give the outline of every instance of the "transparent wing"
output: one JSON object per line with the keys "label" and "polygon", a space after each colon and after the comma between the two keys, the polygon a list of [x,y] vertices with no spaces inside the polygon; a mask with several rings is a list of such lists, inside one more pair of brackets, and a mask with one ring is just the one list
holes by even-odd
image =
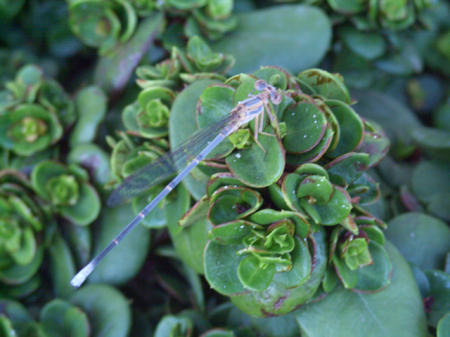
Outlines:
{"label": "transparent wing", "polygon": [[196,158],[209,142],[210,142],[217,136],[224,127],[237,117],[237,114],[232,114],[213,125],[202,129],[198,131],[179,145],[176,149],[160,157],[159,159],[143,168],[138,172],[126,178],[119,187],[112,192],[107,201],[107,205],[111,207],[120,204],[141,194],[152,187],[163,182],[168,177],[186,166],[190,160]]}

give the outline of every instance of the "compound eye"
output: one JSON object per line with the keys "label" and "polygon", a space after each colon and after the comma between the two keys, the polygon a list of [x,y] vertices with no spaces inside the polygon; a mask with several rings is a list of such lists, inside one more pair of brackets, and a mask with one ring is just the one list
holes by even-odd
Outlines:
{"label": "compound eye", "polygon": [[267,84],[264,80],[260,79],[255,82],[254,87],[256,90],[260,91],[264,90],[267,86]]}
{"label": "compound eye", "polygon": [[272,103],[276,105],[280,104],[282,100],[282,94],[276,91],[275,92],[271,92],[271,95],[270,93]]}

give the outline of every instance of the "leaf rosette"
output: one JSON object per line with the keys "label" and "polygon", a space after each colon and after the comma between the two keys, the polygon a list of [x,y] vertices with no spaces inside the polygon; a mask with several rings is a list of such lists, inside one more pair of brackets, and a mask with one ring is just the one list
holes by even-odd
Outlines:
{"label": "leaf rosette", "polygon": [[42,234],[44,229],[50,228],[52,223],[52,214],[49,208],[45,206],[42,200],[35,195],[26,177],[14,171],[4,170],[0,172],[0,278],[2,282],[1,292],[14,297],[21,297],[35,290],[41,284],[35,276],[43,260]]}
{"label": "leaf rosette", "polygon": [[13,111],[0,116],[0,145],[4,148],[12,151],[19,156],[29,156],[46,149],[59,140],[62,136],[62,128],[55,114],[42,108],[41,106],[34,104],[21,104]]}
{"label": "leaf rosette", "polygon": [[137,14],[135,9],[131,3],[127,0],[114,0],[110,1],[94,0],[78,0],[70,2],[69,9],[69,25],[73,33],[85,44],[92,47],[98,48],[100,54],[104,54],[110,51],[114,46],[120,42],[126,42],[133,34],[136,28],[137,22]]}
{"label": "leaf rosette", "polygon": [[323,282],[324,289],[328,292],[332,290],[336,284],[339,279],[344,286],[357,292],[361,292],[366,293],[379,291],[389,284],[392,270],[391,263],[383,247],[385,239],[383,233],[380,228],[387,228],[383,222],[359,207],[354,207],[352,216],[347,222],[346,226],[339,227],[335,227],[330,235],[330,247],[329,258],[330,264]]}
{"label": "leaf rosette", "polygon": [[6,82],[5,89],[0,95],[0,146],[6,150],[10,150],[18,156],[31,156],[42,152],[58,142],[63,137],[63,127],[67,127],[75,122],[75,110],[73,102],[64,90],[56,81],[44,79],[42,70],[34,65],[28,65],[21,68],[17,73],[14,81]]}
{"label": "leaf rosette", "polygon": [[92,223],[98,216],[100,212],[101,204],[100,197],[95,189],[88,181],[89,177],[86,171],[80,167],[74,164],[68,166],[47,160],[41,162],[35,166],[31,174],[31,181],[33,188],[40,197],[49,203],[56,213],[58,213],[74,224],[82,226],[86,226]]}
{"label": "leaf rosette", "polygon": [[143,88],[147,88],[153,86],[164,86],[169,88],[173,88],[179,86],[180,82],[191,83],[203,79],[216,79],[222,81],[226,79],[224,75],[234,64],[234,58],[230,55],[219,53],[214,53],[203,39],[196,35],[188,40],[186,51],[174,46],[171,53],[171,58],[163,61],[155,66],[146,65],[137,68],[136,73],[139,78],[136,83]]}
{"label": "leaf rosette", "polygon": [[22,104],[34,104],[38,105],[47,111],[55,115],[60,123],[65,127],[71,125],[75,120],[75,108],[72,100],[59,83],[53,80],[44,78],[44,74],[42,69],[34,65],[25,65],[17,73],[14,80],[6,83],[5,86],[6,90],[0,96],[0,116],[14,110],[18,106]]}
{"label": "leaf rosette", "polygon": [[[229,79],[223,84],[206,87],[198,102],[196,114],[198,127],[202,128],[223,119],[236,104],[255,92],[254,84],[257,77],[281,89],[282,101],[275,107],[268,101],[267,112],[278,118],[271,121],[265,115],[263,120],[253,121],[217,146],[208,156],[209,162],[198,168],[207,176],[211,176],[207,186],[207,192],[180,221],[180,232],[188,228],[204,216],[212,226],[204,253],[204,271],[207,280],[215,290],[230,297],[239,308],[252,315],[262,316],[286,314],[311,299],[317,292],[323,279],[328,279],[326,291],[331,291],[339,279],[347,287],[356,291],[378,291],[388,284],[390,276],[390,262],[383,247],[384,237],[377,227],[385,227],[383,223],[361,208],[376,201],[380,194],[378,185],[366,171],[377,164],[386,154],[389,142],[377,125],[361,119],[350,106],[350,96],[341,76],[316,69],[307,70],[295,77],[278,68],[266,66],[252,75],[239,74]],[[336,267],[333,275],[326,266],[340,263],[357,275],[356,282],[351,283],[339,274],[341,270]],[[375,287],[370,285],[370,277],[379,277]],[[333,248],[333,254],[327,257],[327,246]],[[334,245],[326,242],[338,236]],[[181,257],[190,252],[180,252]],[[382,268],[384,273],[376,274]]]}
{"label": "leaf rosette", "polygon": [[175,93],[171,90],[163,87],[150,87],[141,91],[136,101],[133,103],[125,107],[122,114],[122,119],[128,133],[134,136],[150,139],[164,137],[168,135],[168,125],[170,109],[171,106],[175,97]]}
{"label": "leaf rosette", "polygon": [[[214,226],[209,233],[209,240],[204,251],[204,265],[206,279],[215,290],[232,298],[242,296],[250,292],[260,299],[266,297],[265,305],[255,304],[252,314],[259,316],[276,315],[287,313],[294,309],[293,301],[288,300],[285,305],[275,306],[280,297],[270,295],[271,290],[275,284],[279,291],[297,288],[309,280],[312,271],[313,261],[325,260],[326,256],[315,256],[312,248],[315,244],[312,234],[311,224],[303,214],[286,209],[276,210],[262,207],[263,197],[257,190],[245,186],[230,173],[219,173],[212,177],[208,186],[208,198],[200,200],[189,213],[195,217],[203,209],[207,214],[207,218]],[[307,291],[308,295],[303,292],[295,293],[294,297],[300,301],[307,301],[315,292],[320,283],[315,280],[315,290]],[[249,312],[241,304],[237,304],[242,310]],[[317,271],[324,270],[324,263]],[[182,220],[189,222],[189,216]],[[296,302],[297,306],[304,302]],[[326,254],[322,248],[321,254]],[[272,306],[269,311],[269,301]]]}

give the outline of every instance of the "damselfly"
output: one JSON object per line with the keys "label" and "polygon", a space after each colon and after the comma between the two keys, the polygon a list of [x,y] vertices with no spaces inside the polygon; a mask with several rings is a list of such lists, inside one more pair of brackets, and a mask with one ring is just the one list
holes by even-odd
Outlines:
{"label": "damselfly", "polygon": [[[273,86],[260,79],[255,82],[254,88],[261,92],[256,95],[249,95],[250,97],[238,103],[229,116],[210,127],[201,130],[185,141],[173,151],[161,157],[156,161],[150,164],[134,175],[127,177],[119,187],[113,191],[106,203],[111,206],[119,204],[140,194],[150,188],[162,182],[179,169],[184,167],[176,177],[140,212],[101,253],[75,275],[71,282],[72,286],[79,287],[94,269],[99,262],[138,224],[142,221],[147,214],[171,191],[180,183],[182,179],[210,153],[221,141],[234,132],[241,126],[255,119],[255,128],[262,132],[262,113],[266,108],[269,118],[273,118],[268,109],[269,99],[275,106],[281,102],[282,96]],[[197,151],[188,150],[195,145]],[[259,144],[257,140],[257,132],[255,132],[255,141]],[[190,163],[187,162],[194,157]]]}

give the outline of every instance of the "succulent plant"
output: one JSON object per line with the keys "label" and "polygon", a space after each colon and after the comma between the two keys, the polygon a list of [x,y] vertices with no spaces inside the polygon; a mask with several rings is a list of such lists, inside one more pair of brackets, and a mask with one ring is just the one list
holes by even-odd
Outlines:
{"label": "succulent plant", "polygon": [[80,167],[73,164],[66,167],[62,164],[50,161],[43,161],[35,166],[31,174],[31,182],[33,187],[39,196],[50,204],[54,211],[73,223],[77,225],[85,226],[90,224],[98,217],[101,206],[101,201],[95,189],[88,182],[88,175],[86,171]]}
{"label": "succulent plant", "polygon": [[[19,1],[0,0],[0,257],[1,334],[8,336],[100,335],[105,336],[204,336],[293,337],[301,335],[390,335],[414,337],[447,335],[449,330],[449,251],[450,126],[449,91],[450,3],[445,0],[288,0],[254,1],[208,0],[49,0]],[[177,186],[97,267],[81,290],[69,285],[76,271],[86,265],[163,188],[181,165],[191,160],[213,132],[219,131],[236,105],[254,94],[257,78],[274,86],[283,99],[278,105],[267,101],[267,115],[242,127],[226,139]],[[156,181],[156,185],[139,197],[114,209],[102,204],[110,190],[179,145],[175,165],[141,181],[137,191]],[[200,129],[188,148],[183,141]],[[128,299],[110,287],[119,285]],[[134,72],[141,90],[132,86]]]}
{"label": "succulent plant", "polygon": [[83,41],[88,46],[99,48],[100,54],[104,54],[111,50],[117,43],[127,41],[135,31],[137,20],[137,14],[134,8],[129,1],[125,0],[102,1],[94,0],[78,0],[70,2],[69,11],[70,15],[69,24],[75,35]]}
{"label": "succulent plant", "polygon": [[[225,159],[220,164],[209,163],[210,169],[226,172],[213,174],[207,185],[207,192],[181,220],[183,230],[173,235],[179,235],[191,226],[205,226],[197,220],[204,216],[212,226],[206,244],[203,267],[193,266],[196,270],[204,269],[205,275],[212,288],[227,296],[243,311],[256,316],[280,315],[288,313],[312,298],[320,286],[326,271],[329,282],[324,287],[330,292],[339,278],[346,288],[358,291],[378,291],[389,283],[391,264],[382,247],[385,238],[378,227],[385,227],[384,223],[363,209],[363,205],[372,203],[379,198],[379,187],[365,171],[379,162],[387,152],[389,141],[368,122],[361,119],[348,104],[350,100],[348,92],[340,77],[317,69],[307,70],[294,77],[275,67],[265,67],[251,75],[241,75],[230,78],[224,85],[214,85],[205,89],[198,102],[197,123],[201,127],[226,115],[236,103],[246,97],[252,90],[255,78],[261,78],[283,90],[283,99],[275,113],[279,124],[267,125],[258,137],[260,147],[253,139],[254,126],[242,131],[251,137],[240,136],[219,145],[210,156],[214,160]],[[375,285],[370,281],[373,274],[380,281]],[[197,239],[196,245],[202,246],[202,241]],[[182,251],[181,256],[194,253]],[[327,262],[335,268],[327,269]],[[201,167],[206,173],[209,169]]]}
{"label": "succulent plant", "polygon": [[8,150],[12,150],[17,156],[29,156],[49,148],[61,139],[64,127],[71,125],[75,121],[74,106],[72,101],[56,81],[43,79],[42,70],[35,66],[29,65],[20,69],[16,76],[15,80],[6,84],[7,90],[2,91],[2,100],[0,104],[0,123],[1,127],[0,146]]}
{"label": "succulent plant", "polygon": [[10,296],[15,298],[25,296],[34,291],[41,283],[36,274],[43,260],[44,244],[44,233],[54,227],[55,223],[52,219],[52,212],[33,191],[26,177],[13,170],[0,170],[0,177],[0,254],[1,266],[0,270],[1,290],[4,296]]}
{"label": "succulent plant", "polygon": [[225,80],[224,74],[228,72],[234,63],[234,58],[229,55],[225,55],[221,53],[214,53],[203,39],[198,36],[193,36],[188,41],[185,52],[176,47],[172,47],[171,58],[163,61],[154,66],[141,66],[137,68],[136,73],[139,78],[136,83],[143,88],[147,88],[151,86],[164,86],[170,88],[174,88],[178,86],[180,80],[186,83],[192,83],[197,80],[204,79],[210,79]]}

